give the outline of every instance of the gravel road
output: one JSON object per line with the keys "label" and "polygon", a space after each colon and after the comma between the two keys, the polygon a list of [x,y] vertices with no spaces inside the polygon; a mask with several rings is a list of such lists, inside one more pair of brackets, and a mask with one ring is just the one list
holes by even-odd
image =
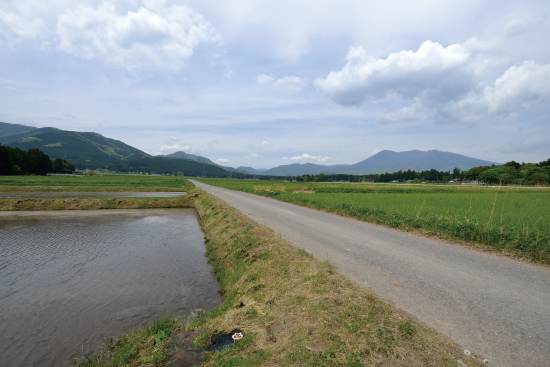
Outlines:
{"label": "gravel road", "polygon": [[489,359],[491,366],[511,367],[528,366],[550,367],[550,267],[537,266],[386,228],[250,194],[220,188],[193,181],[195,185],[223,200],[246,215],[272,229],[316,257],[330,261],[337,269],[357,282],[370,288],[378,295],[389,299],[398,307],[414,315],[424,323],[454,340],[464,347]]}

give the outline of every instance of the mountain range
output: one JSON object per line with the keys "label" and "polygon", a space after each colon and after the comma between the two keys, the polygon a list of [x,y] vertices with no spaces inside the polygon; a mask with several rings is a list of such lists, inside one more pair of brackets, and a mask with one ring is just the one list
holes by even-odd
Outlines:
{"label": "mountain range", "polygon": [[268,169],[261,169],[263,168],[257,169],[250,167],[241,166],[236,169],[241,170],[247,172],[254,175],[260,175],[264,174],[267,170]]}
{"label": "mountain range", "polygon": [[382,151],[363,161],[349,165],[320,165],[311,163],[283,165],[269,169],[256,169],[249,167],[232,168],[218,165],[208,158],[179,151],[165,156],[153,156],[120,141],[108,138],[93,132],[84,132],[68,131],[50,127],[40,128],[0,122],[0,144],[27,150],[31,148],[39,148],[52,158],[61,158],[66,159],[80,169],[90,168],[95,169],[99,168],[126,172],[130,171],[166,173],[182,172],[189,176],[201,176],[205,174],[211,177],[245,177],[247,173],[253,175],[282,176],[316,175],[321,173],[330,174],[373,174],[411,170],[420,171],[434,169],[441,171],[447,171],[457,168],[464,170],[479,166],[489,166],[496,163],[453,153],[434,150],[426,151],[415,150],[403,152]]}
{"label": "mountain range", "polygon": [[498,163],[468,157],[463,155],[435,150],[425,151],[415,150],[400,152],[396,152],[388,150],[384,150],[366,159],[352,165],[320,165],[309,163],[284,165],[264,171],[262,174],[280,176],[307,174],[316,175],[321,173],[330,174],[376,174],[412,170],[419,172],[425,170],[435,169],[439,171],[448,171],[457,168],[464,170],[479,166],[488,166]]}

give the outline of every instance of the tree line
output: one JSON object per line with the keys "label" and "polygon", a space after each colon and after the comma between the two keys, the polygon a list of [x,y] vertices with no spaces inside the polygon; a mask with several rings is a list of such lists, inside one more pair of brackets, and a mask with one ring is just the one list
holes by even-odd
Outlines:
{"label": "tree line", "polygon": [[411,170],[403,171],[401,170],[393,173],[371,174],[358,175],[348,174],[328,174],[322,173],[318,175],[303,175],[296,178],[297,181],[309,182],[332,182],[339,181],[360,182],[364,181],[375,182],[390,182],[394,181],[405,182],[446,182],[455,179],[462,180],[465,176],[465,172],[457,168],[451,171],[439,171],[434,169],[419,171]]}
{"label": "tree line", "polygon": [[439,171],[434,169],[421,171],[409,170],[390,173],[357,175],[349,174],[329,174],[321,173],[318,175],[304,175],[296,177],[296,180],[300,182],[336,182],[340,181],[355,182],[360,182],[364,181],[373,182],[390,182],[394,181],[419,183],[424,182],[448,182],[452,180],[465,181],[477,181],[489,184],[523,184],[527,185],[538,184],[546,184],[550,182],[550,159],[539,163],[524,163],[520,164],[514,161],[508,162],[502,165],[482,166],[472,168],[468,171],[464,171],[458,168],[447,171]]}
{"label": "tree line", "polygon": [[472,168],[468,172],[468,177],[474,179],[491,184],[517,184],[521,185],[546,184],[550,182],[550,159],[537,163],[521,163],[511,161],[499,166],[481,166]]}
{"label": "tree line", "polygon": [[36,148],[32,148],[27,151],[2,145],[0,143],[0,175],[45,175],[52,170],[63,171],[74,171],[74,166],[64,159],[56,158],[55,160],[51,160],[47,154]]}

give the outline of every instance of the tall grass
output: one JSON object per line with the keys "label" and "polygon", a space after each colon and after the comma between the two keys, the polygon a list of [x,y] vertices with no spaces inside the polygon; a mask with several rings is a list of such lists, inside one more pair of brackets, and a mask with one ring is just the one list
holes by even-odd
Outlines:
{"label": "tall grass", "polygon": [[497,250],[510,252],[538,261],[550,264],[550,190],[533,190],[502,187],[498,188],[451,186],[359,185],[355,184],[289,183],[253,181],[219,180],[206,180],[207,183],[275,198],[283,201],[352,217],[362,220],[386,225],[407,230],[413,229],[465,241],[487,245]]}
{"label": "tall grass", "polygon": [[168,360],[168,342],[172,333],[179,331],[181,327],[181,321],[173,318],[166,317],[152,323],[147,327],[135,329],[128,333],[122,335],[106,344],[103,350],[96,354],[89,356],[74,364],[78,367],[104,367],[127,366],[158,366],[165,365]]}

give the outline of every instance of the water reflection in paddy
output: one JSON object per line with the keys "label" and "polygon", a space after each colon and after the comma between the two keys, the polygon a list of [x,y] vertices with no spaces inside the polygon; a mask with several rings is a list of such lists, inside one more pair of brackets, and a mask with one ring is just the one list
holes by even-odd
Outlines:
{"label": "water reflection in paddy", "polygon": [[145,324],[164,315],[186,316],[194,308],[210,309],[220,303],[217,284],[204,255],[204,238],[193,209],[173,210],[138,210],[83,212],[21,213],[17,216],[0,216],[0,366],[57,366],[97,346],[106,338]]}

